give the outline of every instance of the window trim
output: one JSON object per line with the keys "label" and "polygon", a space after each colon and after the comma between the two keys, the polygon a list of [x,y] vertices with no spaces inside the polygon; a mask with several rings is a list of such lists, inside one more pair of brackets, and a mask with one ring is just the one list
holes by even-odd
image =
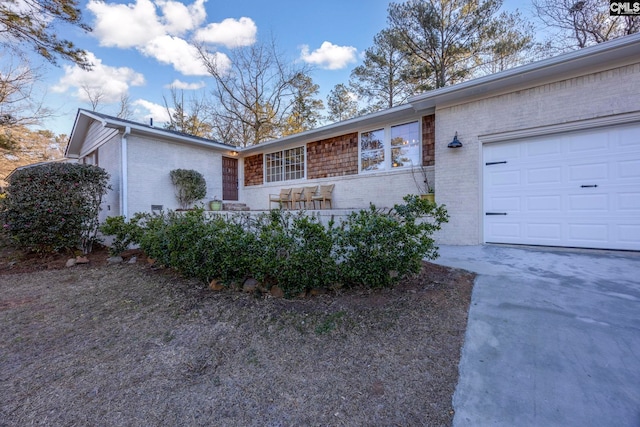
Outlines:
{"label": "window trim", "polygon": [[[413,167],[422,165],[423,136],[422,135],[422,119],[416,119],[410,120],[378,126],[372,126],[368,129],[363,130],[358,132],[358,174],[371,174],[407,170]],[[413,164],[401,167],[392,167],[392,155],[391,130],[393,127],[405,125],[411,123],[417,123],[419,140],[418,145],[418,164]],[[368,132],[373,132],[381,129],[384,133],[383,141],[384,147],[384,167],[376,170],[366,170],[362,168],[362,134]]]}

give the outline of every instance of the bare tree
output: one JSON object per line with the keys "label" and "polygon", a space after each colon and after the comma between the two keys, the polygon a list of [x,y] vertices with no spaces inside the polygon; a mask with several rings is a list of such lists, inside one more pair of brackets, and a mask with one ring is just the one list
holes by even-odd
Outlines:
{"label": "bare tree", "polygon": [[195,97],[190,98],[185,104],[184,95],[184,90],[179,92],[173,87],[171,87],[171,101],[173,105],[171,108],[167,99],[163,96],[165,107],[170,120],[165,127],[169,129],[200,137],[211,137],[212,131],[212,125],[206,120],[207,112],[207,104],[203,97],[199,99]]}
{"label": "bare tree", "polygon": [[34,92],[34,85],[41,79],[38,70],[31,67],[24,61],[14,62],[10,60],[0,72],[0,145],[7,147],[14,145],[13,130],[25,126],[39,124],[41,120],[51,115],[51,111],[43,106],[42,101],[36,99]]}
{"label": "bare tree", "polygon": [[[606,0],[533,0],[536,16],[548,27],[559,31],[553,37],[557,49],[564,50],[575,47],[580,48],[610,40],[618,37],[640,32],[640,16],[611,16],[609,10],[610,2]],[[567,40],[573,40],[573,43],[567,43]]]}
{"label": "bare tree", "polygon": [[233,49],[229,55],[230,69],[203,46],[199,47],[200,57],[214,80],[212,122],[216,138],[242,146],[252,145],[281,136],[284,123],[295,101],[295,85],[301,74],[308,74],[306,66],[299,66],[287,63],[278,52],[273,41],[268,44],[260,42],[250,46]]}
{"label": "bare tree", "polygon": [[98,105],[105,99],[105,94],[101,87],[91,86],[87,84],[83,84],[80,88],[85,94],[91,106],[91,111],[97,111]]}
{"label": "bare tree", "polygon": [[132,109],[129,95],[127,93],[123,93],[120,97],[119,105],[118,110],[116,117],[123,119],[128,119],[132,118],[133,114],[133,110]]}

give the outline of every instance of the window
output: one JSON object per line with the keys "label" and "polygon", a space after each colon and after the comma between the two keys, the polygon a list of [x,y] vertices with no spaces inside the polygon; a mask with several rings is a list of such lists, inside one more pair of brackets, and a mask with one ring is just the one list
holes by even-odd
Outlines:
{"label": "window", "polygon": [[275,182],[279,181],[301,179],[305,177],[305,151],[304,147],[296,147],[298,148],[289,149],[277,152],[269,153],[265,155],[265,166],[266,182]]}
{"label": "window", "polygon": [[360,133],[360,171],[375,171],[389,169],[410,167],[420,164],[420,128],[419,123],[417,121]]}
{"label": "window", "polygon": [[384,129],[379,129],[374,131],[364,132],[361,135],[361,170],[365,171],[380,170],[385,168],[384,159],[385,159],[384,152]]}
{"label": "window", "polygon": [[391,127],[391,164],[392,168],[396,168],[409,167],[420,164],[420,142],[418,121]]}

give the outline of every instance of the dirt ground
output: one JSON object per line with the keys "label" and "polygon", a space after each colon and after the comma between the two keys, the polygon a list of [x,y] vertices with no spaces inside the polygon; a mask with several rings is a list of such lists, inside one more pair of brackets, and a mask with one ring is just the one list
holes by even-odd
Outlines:
{"label": "dirt ground", "polygon": [[99,249],[89,257],[91,263],[64,268],[68,256],[42,258],[20,256],[4,247],[0,256],[0,426],[169,426],[451,426],[453,414],[452,397],[458,376],[458,366],[474,275],[424,262],[423,272],[392,290],[373,291],[355,290],[291,300],[226,291],[214,292],[203,284],[181,278],[167,270],[153,268],[140,256],[135,264],[106,265],[106,251]]}

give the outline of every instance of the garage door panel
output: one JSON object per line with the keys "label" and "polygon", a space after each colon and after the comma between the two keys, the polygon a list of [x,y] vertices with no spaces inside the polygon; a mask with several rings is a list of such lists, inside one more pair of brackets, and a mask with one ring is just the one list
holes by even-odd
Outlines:
{"label": "garage door panel", "polygon": [[557,139],[549,139],[545,140],[540,140],[535,144],[531,144],[526,147],[526,157],[530,159],[534,159],[542,156],[546,157],[550,156],[557,157],[562,155],[562,149],[561,145]]}
{"label": "garage door panel", "polygon": [[630,244],[628,245],[633,245],[640,241],[640,225],[636,224],[622,224],[617,227],[618,239],[622,242]]}
{"label": "garage door panel", "polygon": [[497,197],[491,199],[491,204],[489,207],[489,211],[497,211],[501,212],[504,211],[519,212],[521,209],[521,197],[517,196],[508,196],[506,197]]}
{"label": "garage door panel", "polygon": [[623,193],[619,193],[617,196],[617,207],[619,211],[630,211],[630,213],[636,214],[640,217],[640,192],[627,192]]}
{"label": "garage door panel", "polygon": [[526,224],[526,236],[529,240],[540,242],[537,244],[552,244],[561,242],[562,236],[562,225],[560,222],[554,223],[550,222],[540,223],[530,222]]}
{"label": "garage door panel", "polygon": [[607,212],[610,210],[609,201],[609,196],[606,194],[581,194],[577,195],[568,195],[568,208],[573,212],[577,213],[577,214],[585,212],[590,213],[594,212],[601,213]]}
{"label": "garage door panel", "polygon": [[563,205],[562,201],[562,197],[557,195],[542,195],[540,196],[532,196],[526,197],[526,204],[527,210],[538,213],[543,212],[552,212],[557,214],[558,212],[562,211]]}
{"label": "garage door panel", "polygon": [[527,169],[527,183],[532,184],[560,184],[562,181],[562,167],[546,167],[534,168],[532,167]]}
{"label": "garage door panel", "polygon": [[605,224],[585,223],[587,224],[569,224],[568,228],[568,239],[574,242],[592,243],[602,245],[609,241],[610,239],[609,227]]}
{"label": "garage door panel", "polygon": [[484,166],[484,212],[491,214],[484,216],[484,238],[486,242],[636,250],[640,250],[640,124],[595,129],[567,134],[486,145],[483,148],[484,162],[494,162]]}
{"label": "garage door panel", "polygon": [[489,229],[492,235],[497,239],[505,243],[514,243],[518,242],[522,238],[522,234],[520,228],[520,223],[515,222],[504,221],[506,222],[495,223],[489,224]]}
{"label": "garage door panel", "polygon": [[568,166],[568,182],[580,182],[584,181],[585,184],[591,184],[587,181],[602,179],[609,179],[609,164],[600,160],[588,163],[585,163]]}
{"label": "garage door panel", "polygon": [[595,131],[588,135],[580,134],[574,135],[567,137],[567,150],[569,154],[584,156],[585,155],[600,155],[607,152],[610,144],[609,132],[605,131]]}
{"label": "garage door panel", "polygon": [[625,179],[640,179],[640,159],[637,160],[633,160],[616,162],[618,173],[618,177]]}
{"label": "garage door panel", "polygon": [[520,171],[508,170],[506,171],[498,171],[492,172],[488,175],[488,179],[492,186],[499,186],[506,187],[519,188],[521,184]]}

